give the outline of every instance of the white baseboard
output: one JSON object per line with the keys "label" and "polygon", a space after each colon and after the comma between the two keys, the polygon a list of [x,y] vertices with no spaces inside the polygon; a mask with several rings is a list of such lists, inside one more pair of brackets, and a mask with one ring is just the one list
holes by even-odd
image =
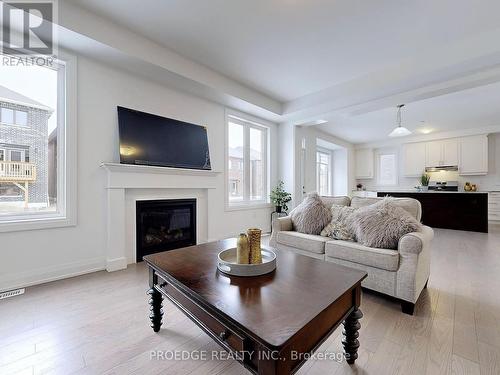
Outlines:
{"label": "white baseboard", "polygon": [[121,258],[107,259],[106,264],[106,271],[111,272],[120,270],[128,268],[127,267],[127,258],[125,257],[119,257]]}
{"label": "white baseboard", "polygon": [[46,267],[30,271],[13,274],[2,275],[0,278],[0,292],[20,288],[36,285],[58,280],[81,275],[94,272],[105,270],[105,262],[103,258],[93,258],[87,260],[59,265],[58,266]]}

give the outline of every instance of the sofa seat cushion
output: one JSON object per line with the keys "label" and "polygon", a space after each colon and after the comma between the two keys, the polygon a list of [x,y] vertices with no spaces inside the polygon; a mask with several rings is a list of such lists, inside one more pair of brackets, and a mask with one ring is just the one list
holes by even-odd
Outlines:
{"label": "sofa seat cushion", "polygon": [[329,240],[325,246],[325,253],[327,257],[340,259],[356,263],[389,271],[397,271],[399,266],[399,253],[395,250],[375,248],[366,247],[355,242],[338,240]]}
{"label": "sofa seat cushion", "polygon": [[277,233],[277,242],[284,245],[295,248],[319,254],[325,254],[325,244],[329,239],[329,238],[316,235],[307,234],[293,231],[282,231]]}

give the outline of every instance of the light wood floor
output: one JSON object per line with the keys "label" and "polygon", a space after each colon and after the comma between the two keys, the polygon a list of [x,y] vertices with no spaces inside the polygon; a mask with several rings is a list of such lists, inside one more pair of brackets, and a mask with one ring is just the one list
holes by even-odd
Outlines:
{"label": "light wood floor", "polygon": [[[101,272],[29,288],[25,295],[0,301],[0,374],[214,374],[247,374],[246,370],[233,360],[190,361],[150,360],[150,350],[220,350],[217,345],[169,302],[165,302],[164,324],[159,334],[153,333],[149,326],[147,298],[147,275],[145,265],[138,265],[119,272],[111,273]],[[414,317],[402,314],[397,303],[369,293],[364,294],[361,307],[364,315],[360,332],[360,356],[355,366],[329,361],[308,361],[298,373],[305,374],[500,374],[500,230],[497,226],[490,234],[437,230],[433,245],[431,277],[428,288],[419,299]],[[337,329],[319,351],[341,352],[341,330]]]}

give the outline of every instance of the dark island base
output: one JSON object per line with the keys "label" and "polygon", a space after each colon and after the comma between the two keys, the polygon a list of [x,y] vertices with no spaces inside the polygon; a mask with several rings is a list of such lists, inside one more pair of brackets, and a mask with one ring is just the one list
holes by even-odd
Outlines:
{"label": "dark island base", "polygon": [[464,193],[430,192],[426,193],[410,192],[377,192],[378,197],[390,196],[395,197],[409,197],[418,200],[422,206],[422,223],[431,227],[488,233],[488,193]]}

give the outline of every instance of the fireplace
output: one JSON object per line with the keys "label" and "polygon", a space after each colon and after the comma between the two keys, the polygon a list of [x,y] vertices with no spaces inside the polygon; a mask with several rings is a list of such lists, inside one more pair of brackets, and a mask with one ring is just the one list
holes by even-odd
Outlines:
{"label": "fireplace", "polygon": [[136,262],[142,261],[143,256],[159,252],[188,246],[196,244],[196,199],[174,199],[172,200],[158,200],[136,201],[136,221],[137,225],[136,234],[137,238],[136,247]]}

